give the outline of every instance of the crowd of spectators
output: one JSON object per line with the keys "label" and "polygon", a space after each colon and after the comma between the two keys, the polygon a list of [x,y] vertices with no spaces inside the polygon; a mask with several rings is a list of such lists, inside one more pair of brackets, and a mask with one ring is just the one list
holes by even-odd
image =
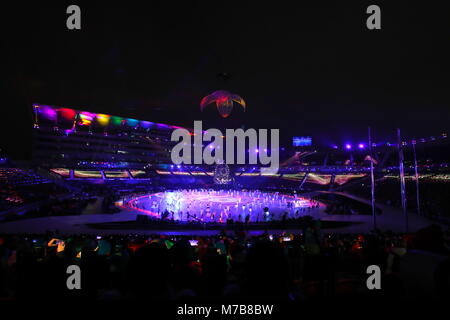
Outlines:
{"label": "crowd of spectators", "polygon": [[[225,231],[215,236],[125,235],[61,235],[48,233],[39,235],[0,235],[0,300],[41,299],[54,301],[61,299],[114,300],[118,299],[135,300],[191,301],[224,299],[241,300],[256,298],[286,301],[313,301],[327,299],[356,299],[373,293],[366,288],[366,267],[375,264],[382,268],[383,296],[400,299],[406,295],[401,276],[404,268],[414,268],[414,265],[401,265],[401,260],[411,248],[432,249],[447,257],[446,264],[436,266],[436,295],[445,298],[449,298],[448,275],[449,232],[445,233],[434,227],[414,235],[375,232],[368,234],[323,234],[317,224],[312,222],[297,234],[271,234],[266,232],[258,236],[251,236],[243,231],[232,233]],[[66,286],[67,266],[80,265],[81,275],[81,290],[68,290]]]}
{"label": "crowd of spectators", "polygon": [[46,200],[63,192],[63,190],[52,183],[52,182],[36,173],[30,169],[25,169],[6,167],[0,167],[0,211],[3,211],[20,207],[28,204]]}
{"label": "crowd of spectators", "polygon": [[3,211],[16,208],[19,208],[29,204],[48,200],[52,198],[60,195],[65,192],[65,191],[55,185],[51,183],[46,183],[44,184],[39,184],[27,186],[17,186],[0,184],[0,211]]}

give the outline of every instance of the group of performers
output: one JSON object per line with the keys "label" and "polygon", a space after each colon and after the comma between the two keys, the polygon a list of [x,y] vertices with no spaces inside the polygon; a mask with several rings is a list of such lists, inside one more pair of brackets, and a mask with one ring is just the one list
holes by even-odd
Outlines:
{"label": "group of performers", "polygon": [[320,204],[316,201],[302,198],[295,196],[289,196],[278,193],[270,193],[258,191],[220,190],[197,189],[193,190],[184,190],[170,191],[149,195],[146,197],[140,197],[138,201],[130,201],[128,206],[142,210],[149,210],[162,220],[182,221],[189,222],[220,223],[231,221],[244,223],[255,222],[267,222],[275,220],[282,220],[298,218],[314,209],[319,208]]}

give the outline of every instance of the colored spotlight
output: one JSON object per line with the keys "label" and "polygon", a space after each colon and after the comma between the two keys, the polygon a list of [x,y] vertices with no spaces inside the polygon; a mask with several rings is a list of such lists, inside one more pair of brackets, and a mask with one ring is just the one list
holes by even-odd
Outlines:
{"label": "colored spotlight", "polygon": [[79,115],[79,124],[82,125],[89,126],[94,118],[95,116],[95,114],[94,113],[86,112],[80,112]]}
{"label": "colored spotlight", "polygon": [[139,124],[139,120],[133,119],[127,119],[127,125],[129,125],[131,127],[135,127]]}
{"label": "colored spotlight", "polygon": [[121,125],[123,121],[123,118],[115,116],[113,116],[112,118],[111,116],[111,121],[113,125]]}
{"label": "colored spotlight", "polygon": [[151,127],[152,127],[153,123],[148,121],[141,121],[140,124],[141,127],[145,129],[147,129]]}
{"label": "colored spotlight", "polygon": [[47,120],[51,120],[56,121],[57,119],[57,112],[54,108],[47,106],[36,106],[34,107],[39,108],[39,113],[43,115]]}
{"label": "colored spotlight", "polygon": [[352,145],[351,144],[347,144],[346,143],[345,148],[348,150],[352,149]]}
{"label": "colored spotlight", "polygon": [[97,114],[97,116],[96,118],[98,123],[102,126],[106,126],[108,125],[110,120],[110,116],[105,114]]}

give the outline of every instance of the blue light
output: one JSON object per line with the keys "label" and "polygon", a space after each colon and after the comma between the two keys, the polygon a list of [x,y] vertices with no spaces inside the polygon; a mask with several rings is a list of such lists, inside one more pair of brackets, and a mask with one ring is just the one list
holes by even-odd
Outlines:
{"label": "blue light", "polygon": [[312,144],[312,138],[308,136],[309,137],[299,137],[295,136],[294,138],[293,136],[293,146],[296,147],[307,146],[311,146]]}
{"label": "blue light", "polygon": [[139,124],[139,120],[133,119],[127,119],[127,124],[132,127],[134,127],[138,125]]}

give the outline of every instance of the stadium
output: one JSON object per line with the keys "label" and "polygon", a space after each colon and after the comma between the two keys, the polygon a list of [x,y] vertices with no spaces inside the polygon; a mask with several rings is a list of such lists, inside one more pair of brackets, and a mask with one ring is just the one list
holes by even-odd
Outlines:
{"label": "stadium", "polygon": [[[260,165],[176,165],[171,162],[170,152],[174,145],[171,135],[179,126],[48,105],[34,104],[32,108],[33,116],[32,160],[28,164],[11,162],[4,154],[1,168],[2,192],[0,233],[28,234],[41,247],[45,238],[37,235],[49,234],[60,241],[69,235],[78,234],[83,238],[93,234],[100,245],[102,241],[118,244],[117,235],[128,234],[128,247],[134,250],[150,239],[170,239],[181,243],[187,239],[194,249],[200,241],[211,238],[223,239],[244,233],[249,244],[261,237],[276,238],[288,245],[312,232],[333,235],[336,239],[356,236],[351,248],[363,246],[362,235],[369,237],[372,233],[401,239],[402,234],[410,235],[408,246],[420,248],[429,246],[423,233],[435,236],[435,226],[446,226],[449,222],[448,197],[450,172],[447,163],[448,139],[446,134],[397,143],[380,142],[336,145],[316,148],[311,143],[312,138],[294,137],[292,145],[282,147],[280,167],[277,173],[264,173]],[[399,152],[403,152],[405,187],[407,205],[402,211]],[[375,207],[371,203],[371,175],[373,171]],[[312,243],[305,253],[316,250]],[[256,151],[247,149],[247,153]]]}
{"label": "stadium", "polygon": [[[10,98],[12,117],[5,122],[0,153],[0,301],[42,300],[48,297],[79,301],[214,301],[256,299],[304,304],[328,301],[354,304],[369,298],[378,301],[444,300],[449,297],[450,207],[450,143],[446,119],[448,102],[431,87],[422,91],[398,85],[399,79],[412,86],[408,77],[386,79],[384,66],[366,88],[353,75],[361,76],[362,61],[355,64],[348,78],[343,66],[336,77],[320,52],[308,56],[319,71],[310,69],[306,62],[296,70],[297,57],[284,52],[296,72],[280,68],[285,55],[267,63],[268,77],[264,77],[255,56],[262,54],[266,60],[278,51],[264,52],[253,42],[252,58],[222,47],[222,35],[210,40],[214,53],[203,49],[200,38],[191,40],[199,45],[195,55],[205,57],[191,70],[190,54],[176,56],[178,47],[167,43],[170,34],[183,43],[181,22],[175,19],[176,33],[168,26],[158,50],[147,47],[142,55],[130,49],[129,43],[141,43],[128,28],[114,46],[96,36],[89,40],[97,62],[90,64],[85,51],[77,58],[66,52],[62,56],[79,63],[70,68],[77,81],[60,71],[63,59],[57,63],[40,51],[30,61],[24,74],[18,71],[21,59],[11,55],[13,79],[10,87],[19,98]],[[214,162],[174,162],[173,153],[179,142],[184,154],[198,151],[212,155]],[[76,265],[86,272],[80,291],[66,288],[66,267]],[[276,130],[280,132],[279,146],[248,137],[250,131]],[[368,266],[376,265],[381,271],[382,290],[369,290],[366,284]],[[269,164],[252,161],[269,155],[278,161],[277,171],[268,170]],[[248,134],[240,140],[227,133],[231,129]],[[207,139],[209,126],[218,132],[216,140]],[[229,35],[239,32],[216,26],[218,33]],[[398,91],[378,87],[380,78]],[[190,28],[210,34],[194,22]],[[12,48],[26,46],[10,38]],[[410,108],[411,101],[421,106],[420,111]],[[225,161],[214,157],[228,151]],[[196,132],[195,123],[202,121],[203,128]],[[144,84],[150,69],[156,73]],[[380,95],[368,102],[371,91]],[[178,140],[182,131],[189,140]],[[83,44],[82,37],[69,40]],[[99,35],[106,31],[95,24]],[[45,39],[42,28],[35,32]],[[41,71],[42,60],[49,68]],[[357,57],[349,48],[348,57]],[[83,74],[95,69],[89,78]],[[119,7],[111,10],[119,15]]]}
{"label": "stadium", "polygon": [[[12,188],[17,184],[24,188],[44,184],[48,190],[61,188],[60,192],[80,195],[81,199],[71,196],[66,201],[83,200],[85,205],[76,206],[77,218],[62,216],[42,217],[39,205],[33,208],[34,199],[28,200],[26,191],[22,194],[17,191],[3,201],[3,220],[11,221],[2,225],[8,229],[10,224],[24,232],[45,232],[52,224],[61,231],[105,232],[112,230],[149,232],[173,229],[195,234],[200,228],[203,233],[213,234],[230,227],[244,227],[261,231],[272,229],[283,231],[297,228],[305,216],[321,220],[325,229],[350,232],[367,232],[377,227],[397,232],[416,231],[428,225],[431,221],[448,222],[445,211],[436,210],[433,206],[439,206],[439,192],[449,179],[448,164],[439,156],[448,145],[447,134],[411,141],[401,141],[401,149],[405,155],[405,178],[408,191],[408,226],[402,211],[399,191],[398,145],[384,142],[372,143],[372,148],[363,143],[315,149],[310,144],[286,146],[281,154],[281,165],[277,173],[262,173],[259,165],[173,165],[170,152],[175,142],[171,141],[171,134],[178,126],[59,107],[35,104],[33,108],[33,145],[32,160],[29,169],[5,167],[2,171],[5,182],[13,181]],[[431,198],[419,197],[419,209],[416,200],[415,167],[412,150],[413,142],[422,158],[416,159],[420,182]],[[372,153],[377,204],[373,217],[370,199],[370,149]],[[41,224],[26,218],[40,218]],[[49,202],[50,193],[43,197]]]}

